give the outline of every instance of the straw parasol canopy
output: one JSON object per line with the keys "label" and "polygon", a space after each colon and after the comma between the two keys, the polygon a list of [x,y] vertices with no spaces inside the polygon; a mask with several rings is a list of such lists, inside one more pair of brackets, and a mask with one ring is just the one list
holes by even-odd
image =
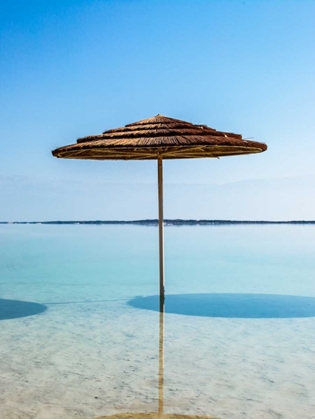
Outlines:
{"label": "straw parasol canopy", "polygon": [[188,122],[159,115],[130,124],[123,127],[105,131],[101,134],[79,138],[75,144],[58,148],[52,152],[55,157],[75,159],[116,160],[139,160],[156,159],[160,157],[164,159],[219,157],[263,152],[268,148],[265,144],[243,139],[241,135],[237,134],[218,131],[205,125],[194,125]]}
{"label": "straw parasol canopy", "polygon": [[76,144],[65,146],[51,152],[57,158],[104,160],[137,160],[158,159],[158,197],[159,219],[159,260],[160,282],[160,296],[164,301],[164,256],[163,227],[163,174],[162,163],[163,159],[204,158],[217,158],[224,156],[242,155],[263,152],[268,148],[265,144],[244,139],[238,134],[223,132],[218,131],[205,125],[194,125],[188,122],[159,115],[130,124],[120,128],[108,130],[98,135],[94,135],[78,139]]}

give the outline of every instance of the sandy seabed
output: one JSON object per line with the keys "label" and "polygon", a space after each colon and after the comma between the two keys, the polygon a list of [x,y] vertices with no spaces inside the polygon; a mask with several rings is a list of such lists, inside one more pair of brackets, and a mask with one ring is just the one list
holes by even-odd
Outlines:
{"label": "sandy seabed", "polygon": [[[118,417],[120,413],[141,413],[158,412],[158,374],[159,312],[141,310],[126,305],[126,301],[107,302],[67,303],[47,303],[48,310],[41,314],[22,318],[2,320],[0,324],[0,418],[92,418],[110,416]],[[270,319],[232,319],[201,317],[165,314],[164,412],[189,416],[228,418],[315,418],[315,387],[314,318]]]}

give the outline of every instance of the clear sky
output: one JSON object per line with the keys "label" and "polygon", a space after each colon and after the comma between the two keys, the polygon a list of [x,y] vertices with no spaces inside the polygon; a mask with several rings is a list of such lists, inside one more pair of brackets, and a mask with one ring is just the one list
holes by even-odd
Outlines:
{"label": "clear sky", "polygon": [[1,97],[0,102],[1,121],[0,128],[0,220],[107,219],[157,218],[156,187],[156,162],[104,162],[67,160],[52,158],[51,149],[74,142],[79,138],[159,114],[204,124],[219,130],[240,133],[243,137],[267,143],[268,151],[259,155],[210,159],[167,161],[164,165],[165,197],[165,217],[271,219],[315,219],[315,121],[314,114],[315,92],[315,2],[304,0],[216,0],[114,0],[0,0],[1,57],[0,66]]}

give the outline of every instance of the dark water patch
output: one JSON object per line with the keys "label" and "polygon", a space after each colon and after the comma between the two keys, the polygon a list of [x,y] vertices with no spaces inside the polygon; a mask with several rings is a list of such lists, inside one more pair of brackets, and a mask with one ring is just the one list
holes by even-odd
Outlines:
{"label": "dark water patch", "polygon": [[15,300],[0,299],[0,320],[12,319],[30,316],[39,314],[46,311],[47,307],[44,305],[32,302],[21,301]]}
{"label": "dark water patch", "polygon": [[[209,294],[197,294],[165,295],[165,312],[174,314],[207,317],[236,318],[290,318],[311,317],[315,317],[315,297],[310,297],[285,295],[263,294],[245,294],[223,293],[213,293]],[[127,303],[133,307],[147,310],[160,311],[160,299],[158,295],[151,296],[135,297]]]}

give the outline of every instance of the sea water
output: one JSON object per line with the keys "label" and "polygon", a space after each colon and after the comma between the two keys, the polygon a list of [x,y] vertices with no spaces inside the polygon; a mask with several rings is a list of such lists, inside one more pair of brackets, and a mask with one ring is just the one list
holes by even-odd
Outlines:
{"label": "sea water", "polygon": [[[165,413],[233,418],[315,418],[315,356],[314,352],[315,302],[315,225],[165,226],[165,265],[166,291],[164,323],[161,328],[158,296],[158,228],[153,226],[111,225],[39,225],[0,225],[0,418],[90,418],[122,413],[148,413],[163,409]],[[164,354],[161,362],[161,331],[160,327],[164,332],[163,342]],[[161,365],[164,385],[161,392]]]}

